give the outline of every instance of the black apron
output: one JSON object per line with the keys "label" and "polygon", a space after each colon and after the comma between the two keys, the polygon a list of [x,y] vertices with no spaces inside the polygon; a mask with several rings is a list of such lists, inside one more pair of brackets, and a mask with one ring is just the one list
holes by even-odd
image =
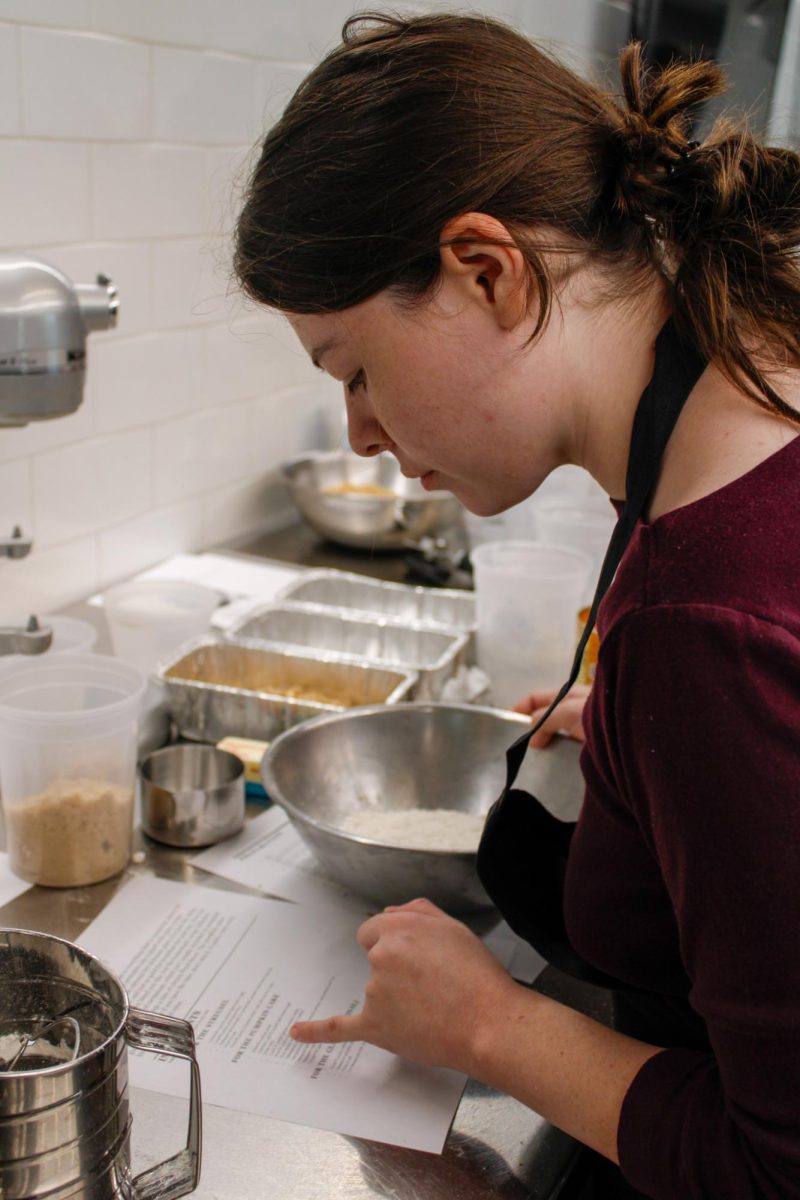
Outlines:
{"label": "black apron", "polygon": [[[658,335],[653,375],[638,404],[633,424],[626,478],[626,502],[610,539],[588,619],[577,649],[569,678],[541,719],[518,738],[507,751],[507,776],[504,790],[489,812],[478,851],[478,873],[485,889],[510,927],[554,966],[573,978],[610,989],[614,993],[615,1027],[655,1045],[709,1048],[704,1024],[681,997],[667,997],[630,987],[586,962],[570,945],[564,921],[564,886],[570,843],[575,825],[555,818],[530,794],[513,787],[531,738],[575,683],[600,602],[612,580],[639,518],[645,514],[658,478],[663,453],[684,404],[707,364],[693,347],[680,339],[669,320]],[[602,1160],[599,1170],[616,1172],[618,1190],[612,1190],[612,1177],[602,1195],[639,1195],[625,1186],[616,1168]]]}

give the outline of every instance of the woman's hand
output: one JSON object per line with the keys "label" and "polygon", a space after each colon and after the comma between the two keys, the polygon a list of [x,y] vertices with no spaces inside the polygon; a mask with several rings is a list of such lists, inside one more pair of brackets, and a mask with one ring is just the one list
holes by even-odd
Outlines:
{"label": "woman's hand", "polygon": [[[582,723],[583,709],[591,689],[588,685],[576,684],[553,712],[543,726],[532,738],[530,744],[535,748],[545,748],[555,736],[562,733],[580,742],[585,742]],[[514,711],[530,715],[533,725],[540,719],[557,694],[557,689],[549,692],[536,692],[529,695],[514,706]]]}
{"label": "woman's hand", "polygon": [[519,987],[484,945],[464,924],[454,919],[424,898],[399,906],[391,906],[362,924],[356,938],[367,953],[371,969],[361,1013],[298,1023],[291,1028],[290,1036],[300,1042],[337,1043],[347,1041],[365,1041],[424,1065],[445,1066],[471,1074],[478,1036],[491,1013],[500,1010],[506,996]]}
{"label": "woman's hand", "polygon": [[453,1068],[513,1097],[581,1141],[617,1162],[617,1136],[622,1102],[642,1064],[658,1049],[630,1039],[535,991],[516,983],[470,930],[423,898],[370,917],[358,930],[358,942],[367,950],[371,969],[361,1013],[296,1023],[289,1034],[301,1043],[365,1041],[425,1065]]}

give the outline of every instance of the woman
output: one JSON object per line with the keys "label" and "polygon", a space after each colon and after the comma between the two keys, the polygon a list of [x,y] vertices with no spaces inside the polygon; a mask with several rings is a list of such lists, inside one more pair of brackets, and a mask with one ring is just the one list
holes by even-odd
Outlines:
{"label": "woman", "polygon": [[[237,230],[237,272],[250,296],[285,313],[314,362],[344,384],[352,446],[364,456],[388,450],[427,488],[448,488],[475,514],[494,514],[529,496],[560,463],[580,463],[632,517],[632,479],[644,506],[601,612],[598,673],[583,716],[586,798],[561,879],[554,831],[538,839],[538,803],[510,790],[488,825],[480,855],[483,877],[509,921],[576,971],[618,987],[625,1030],[613,1031],[513,982],[468,930],[423,899],[372,917],[359,931],[372,968],[362,1013],[299,1024],[292,1033],[300,1041],[366,1040],[421,1062],[453,1067],[515,1096],[619,1166],[629,1186],[650,1197],[774,1200],[800,1196],[800,645],[800,341],[800,162],[792,152],[759,146],[746,131],[719,126],[700,147],[689,140],[690,110],[723,89],[720,73],[708,63],[644,72],[636,45],[620,55],[624,100],[591,87],[514,32],[489,20],[440,15],[405,20],[373,17],[347,24],[343,42],[305,80],[263,146]],[[575,697],[538,736],[576,719]]]}

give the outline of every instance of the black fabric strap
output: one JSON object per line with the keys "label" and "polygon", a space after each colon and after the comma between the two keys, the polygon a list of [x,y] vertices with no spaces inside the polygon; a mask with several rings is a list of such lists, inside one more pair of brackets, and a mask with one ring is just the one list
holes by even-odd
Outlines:
{"label": "black fabric strap", "polygon": [[602,566],[588,618],[577,648],[569,676],[542,717],[513,743],[506,752],[507,766],[506,790],[513,786],[531,739],[572,687],[579,673],[584,652],[595,623],[599,605],[609,587],[638,520],[646,510],[658,478],[663,453],[685,402],[707,364],[696,349],[678,337],[672,322],[668,320],[658,335],[653,376],[639,401],[633,424],[627,468],[624,508],[614,528]]}

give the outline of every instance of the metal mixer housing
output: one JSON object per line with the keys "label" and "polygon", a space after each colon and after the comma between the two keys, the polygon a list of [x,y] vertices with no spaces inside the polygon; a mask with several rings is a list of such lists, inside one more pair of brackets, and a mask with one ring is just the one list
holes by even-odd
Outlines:
{"label": "metal mixer housing", "polygon": [[116,290],[105,276],[99,274],[94,284],[75,284],[58,269],[42,261],[20,254],[1,254],[0,259],[0,426],[22,426],[34,420],[50,419],[74,413],[82,403],[86,360],[86,338],[88,333],[113,327],[117,320],[118,302]]}

